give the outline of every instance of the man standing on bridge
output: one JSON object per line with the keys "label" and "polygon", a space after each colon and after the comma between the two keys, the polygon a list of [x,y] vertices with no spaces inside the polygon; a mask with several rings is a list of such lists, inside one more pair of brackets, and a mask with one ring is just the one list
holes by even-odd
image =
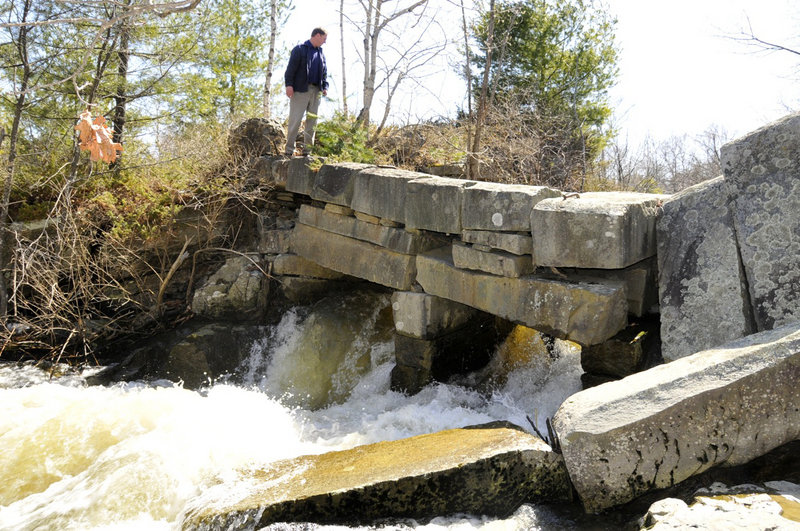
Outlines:
{"label": "man standing on bridge", "polygon": [[285,74],[286,95],[291,99],[288,122],[288,133],[285,154],[290,157],[294,154],[296,138],[305,113],[306,121],[304,131],[303,155],[307,155],[314,141],[314,133],[321,96],[327,95],[328,84],[325,58],[321,46],[326,42],[327,32],[321,28],[314,28],[311,34],[311,38],[303,43],[294,47],[291,53]]}

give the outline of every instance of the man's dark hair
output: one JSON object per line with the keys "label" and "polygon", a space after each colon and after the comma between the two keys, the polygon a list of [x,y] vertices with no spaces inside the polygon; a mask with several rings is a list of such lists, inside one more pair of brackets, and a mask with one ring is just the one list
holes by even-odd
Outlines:
{"label": "man's dark hair", "polygon": [[327,33],[323,28],[317,27],[312,30],[311,37],[313,37],[319,34],[326,35],[327,35]]}

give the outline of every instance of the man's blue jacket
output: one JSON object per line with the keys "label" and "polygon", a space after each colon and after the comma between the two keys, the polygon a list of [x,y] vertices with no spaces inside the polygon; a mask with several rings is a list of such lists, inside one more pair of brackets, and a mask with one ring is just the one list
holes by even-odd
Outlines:
{"label": "man's blue jacket", "polygon": [[307,92],[309,85],[309,62],[308,58],[311,53],[318,50],[320,55],[322,71],[320,77],[321,81],[320,90],[328,90],[327,71],[325,58],[321,48],[315,49],[309,40],[294,47],[291,52],[290,58],[285,73],[285,86],[292,86],[295,92]]}

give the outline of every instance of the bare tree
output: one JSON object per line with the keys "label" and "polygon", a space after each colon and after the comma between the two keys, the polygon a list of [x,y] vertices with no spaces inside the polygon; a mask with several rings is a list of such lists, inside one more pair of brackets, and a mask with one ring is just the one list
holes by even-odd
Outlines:
{"label": "bare tree", "polygon": [[476,120],[473,141],[468,159],[468,174],[474,178],[479,178],[480,174],[480,169],[476,154],[480,151],[484,124],[486,117],[488,101],[490,76],[494,46],[495,0],[490,0],[489,7],[488,38],[486,44],[485,62],[478,105],[478,112]]}
{"label": "bare tree", "polygon": [[[363,125],[369,123],[371,109],[377,86],[378,66],[378,54],[382,35],[389,25],[406,15],[413,14],[414,10],[428,4],[428,0],[415,0],[404,5],[392,5],[392,2],[383,0],[358,0],[364,16],[363,22],[355,24],[363,39],[363,54],[361,58],[364,66],[363,89],[363,105],[357,116],[357,122]],[[417,15],[418,20],[424,15],[424,9],[422,14]]]}
{"label": "bare tree", "polygon": [[278,0],[270,0],[270,29],[269,46],[267,68],[265,76],[265,81],[263,103],[263,113],[265,118],[269,118],[271,115],[270,105],[271,107],[271,90],[275,53],[275,46],[277,34],[277,26]]}
{"label": "bare tree", "polygon": [[[343,115],[348,116],[347,90],[346,73],[345,46],[344,39],[340,37],[341,57],[341,71],[342,101]],[[339,22],[340,36],[344,34],[344,0],[340,0],[339,15]]]}

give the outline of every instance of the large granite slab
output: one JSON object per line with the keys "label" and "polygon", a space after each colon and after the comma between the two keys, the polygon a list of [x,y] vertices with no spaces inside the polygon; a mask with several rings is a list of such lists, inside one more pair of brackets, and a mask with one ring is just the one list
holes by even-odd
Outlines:
{"label": "large granite slab", "polygon": [[568,339],[584,345],[601,343],[623,329],[627,323],[627,308],[624,284],[617,281],[595,282],[573,282],[548,279],[535,276],[512,278],[459,269],[454,266],[448,247],[417,255],[417,280],[425,292],[462,303],[563,339]]}
{"label": "large granite slab", "polygon": [[530,232],[530,220],[531,212],[535,204],[546,198],[561,197],[561,192],[550,187],[484,182],[479,182],[465,189],[462,213],[462,225],[465,230],[522,231]]}
{"label": "large granite slab", "polygon": [[521,256],[501,251],[487,251],[454,241],[452,248],[452,257],[455,266],[459,268],[481,271],[501,276],[516,277],[527,275],[533,272],[534,267],[530,256]]}
{"label": "large granite slab", "polygon": [[351,207],[355,180],[355,175],[361,170],[374,167],[374,165],[358,163],[346,162],[345,163],[327,164],[323,165],[316,174],[310,195],[312,199],[347,207]]}
{"label": "large granite slab", "polygon": [[392,296],[392,305],[395,328],[398,334],[421,339],[431,339],[462,326],[472,317],[476,314],[477,310],[456,302],[425,293],[395,291]]}
{"label": "large granite slab", "polygon": [[664,202],[662,214],[657,224],[658,268],[658,280],[661,320],[662,354],[665,361],[671,361],[755,332],[745,275],[740,261],[733,218],[733,207],[725,180],[719,177],[685,189]]}
{"label": "large granite slab", "polygon": [[311,157],[296,157],[286,161],[286,181],[285,188],[287,191],[310,196],[315,182],[317,171],[311,169],[310,164],[314,159]]}
{"label": "large granite slab", "polygon": [[257,529],[274,522],[369,523],[382,518],[426,518],[457,513],[508,515],[526,501],[569,500],[571,491],[563,460],[540,439],[510,425],[456,429],[317,455],[305,456],[275,463],[265,469],[241,474],[238,483],[241,488],[231,494],[224,485],[210,488],[189,504],[190,508],[182,524],[182,529]]}
{"label": "large granite slab", "polygon": [[405,225],[410,228],[421,229],[450,234],[460,234],[462,230],[462,205],[465,189],[476,184],[475,181],[437,177],[426,177],[409,181],[406,187],[405,208]]}
{"label": "large granite slab", "polygon": [[526,233],[512,232],[500,232],[480,230],[464,230],[461,235],[462,241],[508,252],[517,255],[532,255],[532,238],[529,229]]}
{"label": "large granite slab", "polygon": [[721,156],[723,171],[735,203],[734,219],[742,260],[747,277],[756,322],[759,330],[764,330],[800,319],[800,114],[794,114],[764,127],[722,147]]}
{"label": "large granite slab", "polygon": [[655,224],[659,206],[669,196],[626,192],[589,192],[565,199],[544,199],[534,206],[531,217],[534,263],[539,266],[615,269],[623,268],[655,255],[656,249]]}
{"label": "large granite slab", "polygon": [[420,231],[410,232],[402,228],[391,227],[360,220],[355,217],[338,214],[325,209],[314,207],[310,205],[302,205],[298,215],[298,222],[322,229],[326,231],[368,242],[399,253],[408,254],[414,254],[445,245],[447,241],[439,235]]}
{"label": "large granite slab", "polygon": [[292,239],[292,247],[295,253],[327,268],[392,288],[406,291],[410,289],[416,274],[415,256],[394,252],[379,246],[298,223],[295,227]]}
{"label": "large granite slab", "polygon": [[363,169],[355,175],[353,198],[351,206],[354,210],[380,218],[385,218],[403,224],[405,223],[406,188],[409,181],[426,176],[425,174],[392,168],[378,168]]}
{"label": "large granite slab", "polygon": [[748,336],[716,349],[708,350],[573,395],[563,403],[553,419],[571,479],[587,511],[594,513],[626,502],[649,491],[671,486],[715,466],[731,466],[743,464],[800,437],[800,395],[797,391],[800,380],[800,322],[777,329]]}

